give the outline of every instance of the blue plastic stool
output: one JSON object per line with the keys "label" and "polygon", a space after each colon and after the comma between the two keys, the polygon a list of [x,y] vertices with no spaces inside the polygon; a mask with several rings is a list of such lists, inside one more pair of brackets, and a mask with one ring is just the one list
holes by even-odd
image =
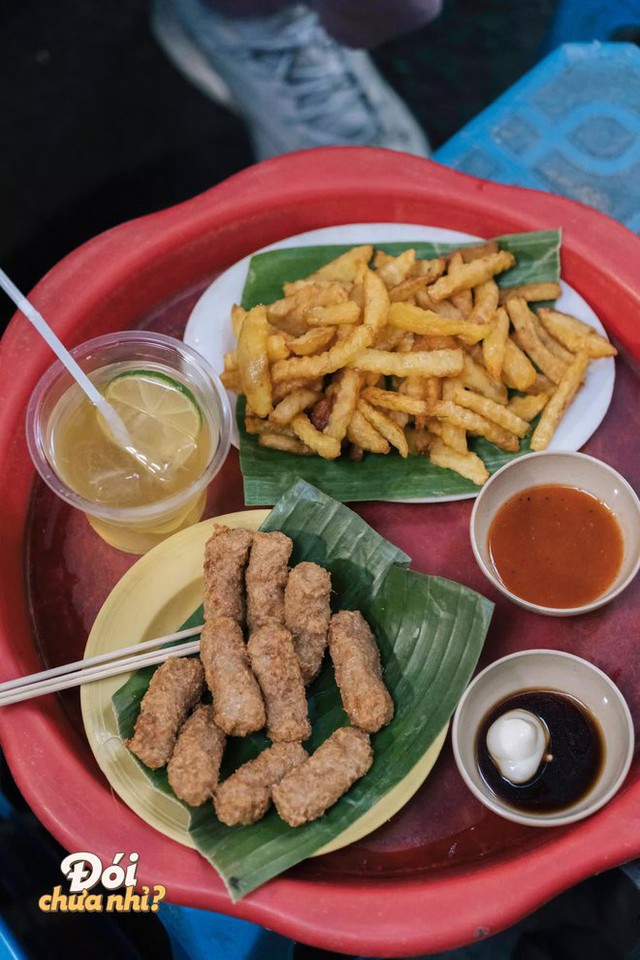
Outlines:
{"label": "blue plastic stool", "polygon": [[566,44],[547,57],[489,107],[462,129],[434,154],[434,159],[452,168],[493,181],[536,188],[573,198],[602,211],[640,233],[640,47],[625,43]]}
{"label": "blue plastic stool", "polygon": [[157,915],[162,922],[170,939],[174,960],[263,960],[290,960],[294,945],[292,941],[252,923],[206,911],[166,904],[161,904]]}
{"label": "blue plastic stool", "polygon": [[607,41],[613,39],[616,32],[629,27],[640,27],[640,0],[560,0],[557,6],[553,22],[545,46],[546,50],[551,50],[563,43],[598,40]]}
{"label": "blue plastic stool", "polygon": [[0,960],[28,960],[27,955],[9,927],[0,915]]}

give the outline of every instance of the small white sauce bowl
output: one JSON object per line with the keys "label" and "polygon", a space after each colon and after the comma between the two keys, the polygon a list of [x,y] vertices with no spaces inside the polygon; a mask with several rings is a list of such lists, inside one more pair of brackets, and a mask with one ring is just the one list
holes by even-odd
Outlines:
{"label": "small white sauce bowl", "polygon": [[[629,483],[615,470],[600,460],[581,453],[545,451],[526,455],[510,462],[497,471],[481,489],[475,502],[470,521],[470,535],[473,552],[480,569],[496,588],[508,598],[527,610],[551,616],[570,616],[584,613],[597,609],[610,601],[624,590],[634,578],[640,567],[640,501]],[[577,607],[559,608],[540,605],[522,598],[507,588],[500,578],[490,556],[488,540],[492,522],[502,505],[513,496],[528,488],[548,484],[558,484],[580,489],[594,496],[608,507],[617,519],[622,534],[624,550],[621,566],[615,578],[602,594],[589,603]],[[523,564],[529,560],[523,556]]]}
{"label": "small white sauce bowl", "polygon": [[[489,665],[470,684],[460,701],[454,716],[452,730],[453,751],[460,774],[471,791],[485,806],[506,819],[529,826],[546,827],[567,825],[589,816],[606,804],[618,790],[627,776],[634,753],[634,728],[628,705],[618,688],[606,674],[588,661],[566,652],[540,649],[524,651],[509,655]],[[596,719],[603,737],[604,758],[600,774],[591,789],[574,804],[560,811],[547,813],[526,812],[516,808],[496,795],[485,782],[478,768],[476,742],[479,730],[488,713],[502,701],[521,692],[534,689],[564,693],[577,699]]]}

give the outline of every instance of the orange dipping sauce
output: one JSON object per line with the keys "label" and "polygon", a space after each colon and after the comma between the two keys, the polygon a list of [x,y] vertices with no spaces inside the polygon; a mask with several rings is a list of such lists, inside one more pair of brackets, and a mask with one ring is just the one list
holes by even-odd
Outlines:
{"label": "orange dipping sauce", "polygon": [[603,594],[616,577],[622,562],[624,549],[622,532],[616,518],[607,506],[592,495],[574,487],[551,484],[528,488],[513,496],[499,508],[489,530],[488,547],[493,566],[505,587],[521,598],[543,606],[555,608],[572,608],[589,603]]}

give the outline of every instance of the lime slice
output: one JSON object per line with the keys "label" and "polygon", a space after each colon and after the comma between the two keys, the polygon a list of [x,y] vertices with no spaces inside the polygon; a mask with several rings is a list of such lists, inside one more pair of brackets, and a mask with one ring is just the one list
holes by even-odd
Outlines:
{"label": "lime slice", "polygon": [[202,422],[202,415],[194,395],[187,387],[169,375],[153,370],[138,369],[123,372],[110,381],[104,390],[104,397],[113,406],[124,422],[136,451],[143,455],[155,471],[165,476],[180,468],[196,449]]}

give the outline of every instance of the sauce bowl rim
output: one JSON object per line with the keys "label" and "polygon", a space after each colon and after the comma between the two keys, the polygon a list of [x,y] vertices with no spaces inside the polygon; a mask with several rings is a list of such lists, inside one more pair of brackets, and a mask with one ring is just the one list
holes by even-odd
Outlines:
{"label": "sauce bowl rim", "polygon": [[[464,692],[453,715],[451,740],[457,769],[466,785],[476,798],[486,807],[504,818],[527,826],[542,827],[564,826],[586,818],[599,810],[613,798],[625,781],[633,761],[635,746],[635,734],[633,720],[628,703],[617,685],[607,673],[587,659],[568,652],[551,648],[533,648],[512,653],[490,663],[474,677]],[[556,814],[540,814],[522,812],[503,801],[487,785],[483,791],[470,776],[459,747],[461,729],[460,716],[465,705],[472,696],[480,681],[489,673],[502,668],[506,662],[540,655],[579,663],[583,667],[597,675],[611,691],[622,711],[627,742],[625,759],[617,776],[599,799],[586,805],[582,810],[572,812],[572,806]],[[606,754],[607,740],[601,719],[596,712],[587,707],[579,697],[574,697],[593,714],[601,729]],[[586,795],[587,799],[600,782],[602,773]],[[554,690],[570,696],[560,683]],[[506,696],[515,696],[522,687]],[[478,731],[473,732],[474,742]]]}
{"label": "sauce bowl rim", "polygon": [[[604,592],[588,603],[572,607],[553,607],[539,604],[521,597],[512,591],[501,581],[493,567],[485,562],[481,552],[476,534],[476,525],[479,512],[486,500],[486,494],[493,484],[505,473],[520,468],[522,464],[533,459],[563,457],[569,457],[590,462],[594,468],[609,473],[621,487],[625,488],[634,506],[640,521],[640,500],[628,480],[613,467],[598,458],[576,451],[547,450],[528,453],[507,463],[493,474],[479,492],[473,507],[469,524],[470,541],[473,553],[479,568],[496,589],[513,602],[532,612],[550,616],[572,616],[590,612],[608,603],[621,593],[632,581],[640,569],[640,547],[635,562],[626,577],[616,584],[616,578]],[[570,480],[563,479],[555,481],[548,481],[576,489],[583,489]],[[614,509],[609,507],[622,530],[622,526],[619,516]],[[520,489],[538,485],[530,483]],[[491,519],[495,519],[496,509]]]}

